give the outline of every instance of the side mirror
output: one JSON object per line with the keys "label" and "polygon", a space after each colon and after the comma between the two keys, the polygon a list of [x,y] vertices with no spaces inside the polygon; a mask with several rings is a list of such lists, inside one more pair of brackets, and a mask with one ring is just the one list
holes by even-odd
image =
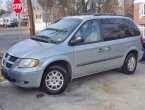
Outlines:
{"label": "side mirror", "polygon": [[77,38],[70,41],[70,44],[73,45],[78,44],[84,42],[84,39],[81,37],[77,37]]}

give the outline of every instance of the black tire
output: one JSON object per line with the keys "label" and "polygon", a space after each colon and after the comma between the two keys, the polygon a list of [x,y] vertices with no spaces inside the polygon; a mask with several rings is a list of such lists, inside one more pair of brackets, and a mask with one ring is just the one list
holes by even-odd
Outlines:
{"label": "black tire", "polygon": [[[131,53],[126,57],[126,58],[122,68],[122,72],[125,74],[130,75],[134,73],[136,69],[137,65],[137,56],[135,54]],[[130,69],[129,68],[128,63],[129,65],[129,61],[132,57],[135,61],[135,63],[133,64],[135,64],[134,68]]]}
{"label": "black tire", "polygon": [[[66,89],[69,82],[69,77],[67,71],[63,66],[56,65],[52,66],[47,69],[46,70],[44,73],[43,78],[42,76],[41,87],[47,94],[54,95],[60,94],[66,90],[64,89]],[[46,79],[48,76],[51,72],[54,72],[52,71],[57,71],[62,75],[60,76],[64,78],[62,78],[63,80],[63,84],[61,84],[61,88],[57,89],[59,90],[55,90],[49,89],[53,87],[54,86],[49,85],[49,88],[48,86],[46,83]],[[53,81],[58,84],[58,82],[54,77],[53,78],[51,81],[50,80],[48,84],[51,82],[52,85],[53,82],[52,80],[56,80],[55,81]],[[53,76],[49,76],[50,77],[51,77]],[[61,83],[60,81],[59,83]]]}

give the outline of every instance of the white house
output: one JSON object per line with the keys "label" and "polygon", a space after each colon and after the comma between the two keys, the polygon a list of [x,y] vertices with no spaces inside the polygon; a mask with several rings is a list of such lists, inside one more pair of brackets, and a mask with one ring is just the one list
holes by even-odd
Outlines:
{"label": "white house", "polygon": [[[32,12],[34,12],[34,16],[35,26],[35,30],[38,31],[45,29],[49,23],[46,24],[46,19],[48,21],[48,12],[47,14],[43,13],[45,12],[41,9],[36,9]],[[47,15],[46,17],[45,15],[46,15]]]}
{"label": "white house", "polygon": [[[6,14],[0,17],[2,19],[7,19],[17,21],[19,20],[18,14],[16,14],[13,12],[10,14]],[[22,13],[20,16],[20,20],[22,21],[24,17],[24,15]]]}

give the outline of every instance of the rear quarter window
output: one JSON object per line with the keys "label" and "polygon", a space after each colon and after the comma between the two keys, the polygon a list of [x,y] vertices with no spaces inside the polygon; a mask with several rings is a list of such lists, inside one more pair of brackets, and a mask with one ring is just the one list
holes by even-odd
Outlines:
{"label": "rear quarter window", "polygon": [[118,19],[114,18],[115,19],[105,19],[101,20],[102,34],[103,37],[105,41],[114,40],[124,38],[126,37],[126,32],[125,34],[127,27],[128,29],[128,26],[124,24],[123,23],[122,19]]}

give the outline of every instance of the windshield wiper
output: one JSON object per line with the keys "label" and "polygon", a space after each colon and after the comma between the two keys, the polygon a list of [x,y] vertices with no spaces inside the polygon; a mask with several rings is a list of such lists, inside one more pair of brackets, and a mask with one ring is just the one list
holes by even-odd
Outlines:
{"label": "windshield wiper", "polygon": [[52,28],[47,28],[44,30],[53,30],[59,32],[67,32],[67,30],[60,29]]}
{"label": "windshield wiper", "polygon": [[43,42],[48,43],[48,40],[40,38],[41,37],[34,37],[36,36],[30,38],[33,40],[39,41]]}
{"label": "windshield wiper", "polygon": [[46,40],[48,40],[47,36],[41,35],[37,35],[34,37],[40,38]]}
{"label": "windshield wiper", "polygon": [[31,39],[36,40],[43,41],[47,43],[52,43],[56,44],[57,42],[51,39],[50,37],[41,35],[37,35],[37,36],[31,38]]}

